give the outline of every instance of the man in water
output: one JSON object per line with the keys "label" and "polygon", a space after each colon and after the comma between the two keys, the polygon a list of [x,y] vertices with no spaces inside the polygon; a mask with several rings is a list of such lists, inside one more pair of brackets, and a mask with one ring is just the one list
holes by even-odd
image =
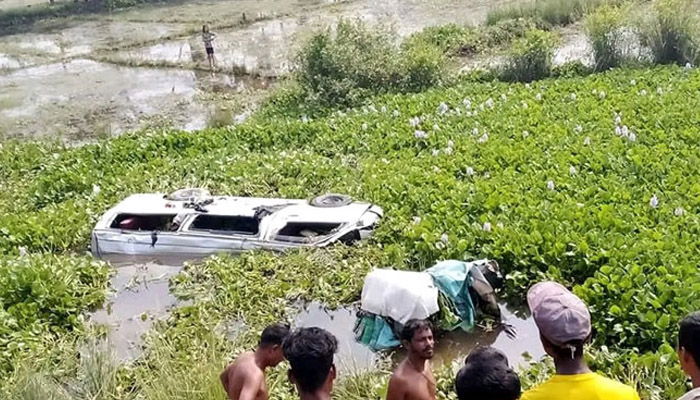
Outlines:
{"label": "man in water", "polygon": [[284,341],[289,334],[289,327],[281,324],[275,324],[264,329],[257,350],[253,352],[247,352],[238,357],[235,361],[224,370],[220,378],[226,392],[230,400],[268,400],[267,387],[265,381],[265,372],[268,367],[275,367],[284,360],[282,346]]}
{"label": "man in water", "polygon": [[210,69],[210,71],[214,71],[215,65],[215,59],[213,46],[213,42],[216,37],[216,33],[210,32],[208,25],[203,25],[202,32],[202,38],[205,48]]}
{"label": "man in water", "polygon": [[387,400],[436,400],[436,382],[429,361],[434,355],[434,339],[431,325],[428,321],[420,320],[411,320],[406,323],[401,333],[401,343],[408,352],[407,358],[399,364],[391,378],[388,387]]}
{"label": "man in water", "polygon": [[508,360],[504,353],[492,347],[478,347],[472,351],[466,359],[465,364],[458,373],[455,382],[455,388],[459,400],[517,400],[521,393],[521,385],[518,376],[509,366]]}
{"label": "man in water", "polygon": [[678,341],[678,353],[682,369],[691,380],[693,389],[678,400],[700,400],[700,312],[694,312],[683,319],[680,323],[680,327]]}
{"label": "man in water", "polygon": [[591,371],[584,359],[584,345],[591,339],[591,319],[589,311],[583,301],[563,286],[554,282],[544,282],[534,285],[528,292],[527,301],[535,322],[540,332],[540,336],[545,352],[554,359],[556,374],[544,383],[523,393],[522,400],[544,400],[559,399],[592,400],[608,399],[623,400],[639,400],[639,396],[632,387],[604,377]]}
{"label": "man in water", "polygon": [[336,377],[336,369],[334,363],[334,356],[338,347],[337,339],[333,335],[321,328],[312,327],[298,329],[285,340],[283,347],[285,356],[290,363],[289,380],[296,386],[301,400],[330,400],[334,381]]}

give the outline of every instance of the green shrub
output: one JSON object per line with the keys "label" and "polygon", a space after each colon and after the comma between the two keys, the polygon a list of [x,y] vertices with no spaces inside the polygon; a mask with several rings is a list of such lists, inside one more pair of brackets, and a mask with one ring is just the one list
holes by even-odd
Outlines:
{"label": "green shrub", "polygon": [[231,111],[222,107],[217,107],[212,111],[211,111],[207,120],[207,128],[222,128],[231,125],[233,122],[233,116]]}
{"label": "green shrub", "polygon": [[557,78],[566,78],[583,77],[592,74],[594,70],[580,61],[570,61],[563,64],[556,66],[552,68],[552,77]]}
{"label": "green shrub", "polygon": [[696,3],[692,0],[656,0],[653,4],[653,11],[645,16],[640,22],[639,30],[641,35],[642,43],[650,49],[655,62],[663,64],[670,63],[677,63],[683,65],[687,63],[696,64],[700,55],[700,11]]}
{"label": "green shrub", "polygon": [[300,52],[297,58],[298,64],[296,75],[298,80],[307,93],[311,102],[325,106],[348,106],[357,104],[373,93],[399,92],[421,90],[437,84],[443,79],[445,59],[439,48],[423,43],[416,43],[411,46],[399,47],[395,33],[383,28],[371,28],[360,22],[340,21],[334,33],[330,29],[313,36]]}
{"label": "green shrub", "polygon": [[585,22],[586,32],[592,47],[595,61],[595,71],[602,71],[621,66],[624,60],[622,37],[623,19],[624,11],[620,8],[604,5],[587,17]]}
{"label": "green shrub", "polygon": [[522,5],[509,6],[505,8],[497,9],[489,12],[487,16],[487,25],[493,25],[503,20],[521,18],[528,18],[541,21],[548,26],[552,26],[567,25],[577,21],[589,12],[602,4],[619,4],[620,0],[541,0]]}
{"label": "green shrub", "polygon": [[552,34],[538,29],[528,31],[524,38],[517,40],[512,46],[509,51],[506,64],[501,74],[502,79],[509,81],[528,82],[545,78],[551,76],[553,54],[556,41]]}

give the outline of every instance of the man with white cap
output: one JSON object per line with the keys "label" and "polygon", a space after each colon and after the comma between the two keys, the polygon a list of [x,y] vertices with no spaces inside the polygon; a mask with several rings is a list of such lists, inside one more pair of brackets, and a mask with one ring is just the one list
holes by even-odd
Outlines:
{"label": "man with white cap", "polygon": [[527,297],[528,304],[540,333],[540,337],[546,352],[554,359],[556,374],[543,384],[524,393],[521,400],[552,400],[556,399],[587,400],[639,400],[639,396],[633,388],[594,373],[590,370],[583,357],[584,344],[591,339],[591,320],[589,311],[583,301],[563,286],[554,282],[543,282],[535,285],[529,290]]}

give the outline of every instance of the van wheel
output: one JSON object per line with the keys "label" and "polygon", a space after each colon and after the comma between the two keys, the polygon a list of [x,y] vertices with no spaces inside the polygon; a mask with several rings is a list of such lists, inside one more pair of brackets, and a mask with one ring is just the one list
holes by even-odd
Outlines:
{"label": "van wheel", "polygon": [[310,204],[315,207],[321,207],[325,208],[336,207],[340,207],[348,205],[352,203],[352,199],[347,195],[335,194],[329,194],[325,195],[319,196],[311,200]]}

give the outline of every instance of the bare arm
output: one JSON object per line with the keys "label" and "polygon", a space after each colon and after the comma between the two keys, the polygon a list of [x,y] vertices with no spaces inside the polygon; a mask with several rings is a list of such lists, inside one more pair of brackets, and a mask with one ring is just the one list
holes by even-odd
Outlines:
{"label": "bare arm", "polygon": [[221,382],[224,388],[224,389],[231,400],[234,400],[232,396],[232,393],[229,392],[229,378],[230,368],[227,367],[221,374],[220,377]]}
{"label": "bare arm", "polygon": [[392,377],[389,382],[386,400],[404,400],[406,397],[406,386],[405,382],[401,379],[394,377]]}
{"label": "bare arm", "polygon": [[237,400],[255,400],[259,393],[263,382],[264,376],[262,373],[255,373],[253,374],[249,374],[244,381]]}

